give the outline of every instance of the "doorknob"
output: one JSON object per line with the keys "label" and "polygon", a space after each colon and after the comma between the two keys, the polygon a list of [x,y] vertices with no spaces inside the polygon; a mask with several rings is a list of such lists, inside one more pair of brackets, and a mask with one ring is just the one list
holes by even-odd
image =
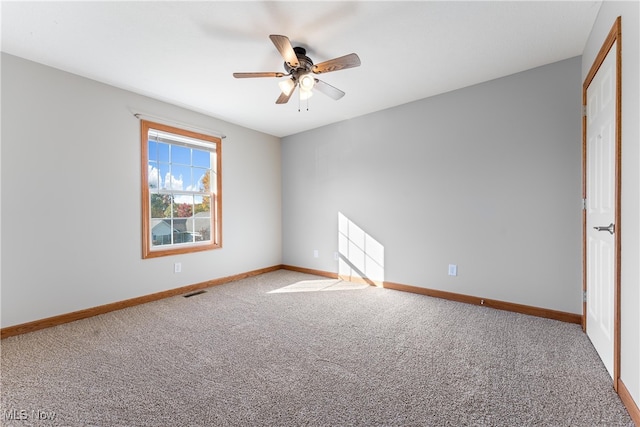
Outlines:
{"label": "doorknob", "polygon": [[599,226],[593,227],[595,230],[600,231],[607,231],[612,235],[614,234],[615,230],[615,226],[612,222],[609,226]]}

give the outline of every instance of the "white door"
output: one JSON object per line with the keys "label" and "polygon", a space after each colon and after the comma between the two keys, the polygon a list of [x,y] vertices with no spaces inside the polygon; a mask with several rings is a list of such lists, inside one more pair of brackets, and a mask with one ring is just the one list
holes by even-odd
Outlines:
{"label": "white door", "polygon": [[614,43],[601,66],[587,89],[587,124],[586,133],[587,149],[586,214],[587,272],[586,331],[610,374],[613,378],[614,336],[614,322],[615,250],[615,209],[616,97],[616,43]]}

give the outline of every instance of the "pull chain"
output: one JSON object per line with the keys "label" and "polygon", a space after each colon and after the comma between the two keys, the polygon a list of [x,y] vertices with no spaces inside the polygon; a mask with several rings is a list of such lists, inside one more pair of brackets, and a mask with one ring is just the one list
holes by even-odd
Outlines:
{"label": "pull chain", "polygon": [[[301,103],[302,93],[299,89],[298,104],[298,112],[301,112]],[[306,102],[307,106],[306,107],[306,111],[309,111],[309,100],[310,96],[306,98]]]}

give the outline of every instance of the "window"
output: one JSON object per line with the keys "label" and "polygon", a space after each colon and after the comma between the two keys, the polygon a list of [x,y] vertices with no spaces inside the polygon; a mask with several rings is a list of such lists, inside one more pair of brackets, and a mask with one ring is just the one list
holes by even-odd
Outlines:
{"label": "window", "polygon": [[148,258],[221,248],[221,139],[215,137],[143,120],[141,125],[142,179],[142,192],[143,258]]}

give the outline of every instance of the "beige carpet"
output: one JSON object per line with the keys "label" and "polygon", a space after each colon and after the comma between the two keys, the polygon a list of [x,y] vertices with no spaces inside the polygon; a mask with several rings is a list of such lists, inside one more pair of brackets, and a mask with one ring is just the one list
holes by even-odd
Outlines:
{"label": "beige carpet", "polygon": [[2,341],[1,392],[1,425],[26,426],[377,426],[633,426],[632,421],[611,386],[611,380],[586,336],[577,325],[430,298],[425,296],[340,282],[282,270],[208,289],[205,293],[188,298],[176,297],[8,339]]}

